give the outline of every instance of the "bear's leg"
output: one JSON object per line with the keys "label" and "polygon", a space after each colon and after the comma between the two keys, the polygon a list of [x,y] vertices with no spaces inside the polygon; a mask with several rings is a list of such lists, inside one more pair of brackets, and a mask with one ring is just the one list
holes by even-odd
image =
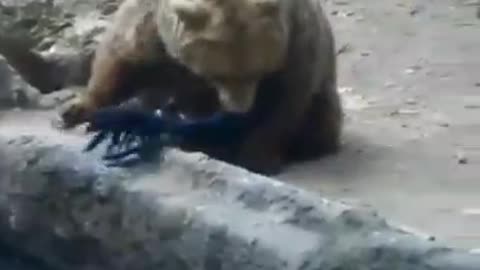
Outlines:
{"label": "bear's leg", "polygon": [[294,88],[290,88],[284,83],[283,74],[276,73],[260,82],[253,110],[250,114],[258,124],[247,136],[244,142],[239,147],[236,159],[235,164],[241,166],[254,172],[269,175],[279,173],[286,162],[286,152],[288,144],[295,132],[303,121],[309,102],[309,94],[307,88],[302,89],[307,91],[298,91]]}
{"label": "bear's leg", "polygon": [[86,94],[70,106],[62,115],[65,127],[73,127],[86,121],[92,113],[100,108],[118,104],[137,94],[140,87],[135,79],[135,73],[142,69],[145,64],[165,60],[165,51],[158,34],[157,23],[155,19],[155,11],[151,8],[156,5],[146,1],[123,1],[117,10],[110,26],[104,34],[96,49]]}
{"label": "bear's leg", "polygon": [[312,97],[312,102],[305,118],[305,121],[300,129],[289,145],[288,156],[288,161],[304,161],[320,157],[329,154],[333,154],[339,150],[343,120],[343,113],[341,107],[340,99],[334,87],[328,86],[324,92],[317,94]]}
{"label": "bear's leg", "polygon": [[73,127],[86,121],[90,114],[99,108],[117,104],[128,99],[135,94],[137,89],[131,87],[129,82],[133,81],[132,76],[136,67],[130,63],[122,59],[105,52],[97,52],[93,62],[92,70],[92,74],[88,84],[88,90],[77,100],[66,109],[61,115],[64,123],[65,128]]}

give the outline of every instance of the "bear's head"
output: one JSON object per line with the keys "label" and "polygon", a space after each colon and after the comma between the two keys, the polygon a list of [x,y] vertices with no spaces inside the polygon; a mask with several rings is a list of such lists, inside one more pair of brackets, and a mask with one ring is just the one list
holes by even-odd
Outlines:
{"label": "bear's head", "polygon": [[181,27],[178,51],[180,60],[195,73],[207,79],[218,90],[219,98],[224,110],[234,112],[246,112],[252,107],[255,97],[258,82],[267,74],[278,70],[283,65],[287,48],[287,28],[280,0],[171,0],[171,7],[178,17]]}

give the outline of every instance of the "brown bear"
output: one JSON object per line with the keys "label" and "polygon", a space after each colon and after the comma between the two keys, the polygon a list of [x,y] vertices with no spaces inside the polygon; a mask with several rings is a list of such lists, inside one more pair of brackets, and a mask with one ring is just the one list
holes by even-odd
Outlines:
{"label": "brown bear", "polygon": [[[251,109],[258,94],[265,92],[261,106],[269,107],[271,111],[265,123],[250,134],[238,154],[237,164],[257,172],[268,174],[278,172],[289,158],[302,159],[334,152],[339,148],[343,118],[340,99],[337,90],[335,42],[331,27],[322,9],[320,0],[125,0],[116,13],[112,24],[96,51],[87,93],[62,114],[67,125],[73,126],[84,121],[89,114],[102,107],[118,103],[135,94],[132,84],[145,74],[158,78],[168,76],[168,72],[159,67],[175,63],[184,67],[200,78],[198,86],[188,90],[189,95],[207,96],[194,101],[198,104],[210,100],[212,91],[217,95],[221,110],[232,112],[246,112]],[[209,105],[217,109],[216,102]],[[143,72],[149,68],[155,72]]]}

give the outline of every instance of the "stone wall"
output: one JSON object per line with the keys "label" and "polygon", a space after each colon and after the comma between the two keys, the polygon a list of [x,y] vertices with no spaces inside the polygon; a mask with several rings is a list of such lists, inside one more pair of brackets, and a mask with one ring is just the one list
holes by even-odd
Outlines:
{"label": "stone wall", "polygon": [[393,227],[372,210],[330,200],[269,178],[250,173],[245,170],[216,161],[197,153],[186,153],[173,149],[167,150],[159,162],[129,170],[109,169],[102,165],[95,153],[87,155],[79,151],[80,141],[59,144],[46,137],[21,135],[17,137],[2,136],[0,140],[0,207],[0,239],[7,245],[44,261],[55,269],[275,269],[406,269],[413,270],[480,269],[480,257],[462,250],[454,250]]}

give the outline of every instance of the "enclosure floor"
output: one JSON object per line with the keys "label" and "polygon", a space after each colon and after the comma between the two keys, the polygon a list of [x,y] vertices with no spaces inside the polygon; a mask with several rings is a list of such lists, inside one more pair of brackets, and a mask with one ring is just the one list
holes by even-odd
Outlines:
{"label": "enclosure floor", "polygon": [[334,157],[292,167],[280,177],[310,190],[317,190],[327,197],[346,198],[367,202],[379,210],[381,214],[406,225],[436,235],[438,239],[460,247],[480,248],[480,19],[476,18],[476,1],[445,0],[441,1],[402,1],[353,0],[349,1],[329,1],[327,8],[329,12],[336,10],[339,14],[330,16],[337,38],[337,46],[347,50],[339,55],[339,86],[342,92],[347,118],[345,134],[345,145],[341,153]]}

